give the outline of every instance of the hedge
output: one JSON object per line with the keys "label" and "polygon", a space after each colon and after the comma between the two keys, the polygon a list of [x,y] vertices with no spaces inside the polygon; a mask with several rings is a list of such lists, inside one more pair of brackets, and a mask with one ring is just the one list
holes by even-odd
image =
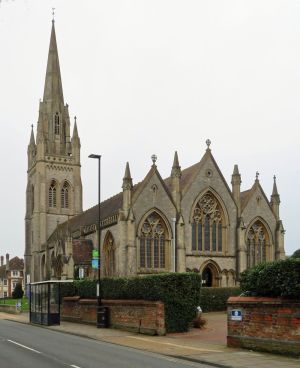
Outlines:
{"label": "hedge", "polygon": [[290,258],[285,260],[281,260],[269,263],[263,263],[245,271],[240,276],[240,281],[241,289],[245,292],[247,292],[253,295],[262,296],[273,297],[300,298],[300,259],[296,258]]}
{"label": "hedge", "polygon": [[[164,302],[166,327],[167,332],[178,332],[187,331],[190,323],[195,316],[196,308],[200,303],[201,275],[194,273],[168,273],[163,274],[134,277],[104,278],[101,279],[101,295],[103,299],[128,299],[160,301]],[[96,298],[96,280],[83,280],[81,281],[76,281],[72,284],[65,284],[61,289],[61,296],[72,296],[77,295],[83,298]]]}
{"label": "hedge", "polygon": [[202,287],[201,291],[200,304],[203,312],[221,311],[225,311],[227,308],[227,299],[231,296],[236,296],[241,294],[240,288],[236,287]]}

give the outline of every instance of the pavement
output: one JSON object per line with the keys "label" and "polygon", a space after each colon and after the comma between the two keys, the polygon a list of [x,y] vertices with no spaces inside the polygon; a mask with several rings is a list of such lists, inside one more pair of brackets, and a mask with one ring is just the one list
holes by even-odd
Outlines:
{"label": "pavement", "polygon": [[[300,359],[278,355],[270,354],[235,348],[229,348],[226,346],[227,324],[227,315],[223,312],[215,312],[213,313],[204,313],[203,316],[207,322],[204,328],[200,329],[192,329],[185,333],[171,333],[164,336],[148,336],[121,330],[106,328],[108,329],[98,329],[93,325],[80,324],[62,321],[60,326],[38,326],[53,330],[76,335],[133,348],[183,359],[197,363],[203,363],[215,367],[250,368],[300,368]],[[18,315],[14,315],[5,313],[0,313],[0,319],[6,319],[23,323],[29,323],[29,318],[28,313],[22,313]]]}

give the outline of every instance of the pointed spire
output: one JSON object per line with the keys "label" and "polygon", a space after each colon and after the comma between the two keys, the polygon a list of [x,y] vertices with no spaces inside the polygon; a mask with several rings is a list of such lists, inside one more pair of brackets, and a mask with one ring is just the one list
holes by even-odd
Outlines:
{"label": "pointed spire", "polygon": [[272,196],[276,196],[280,195],[278,193],[276,181],[276,177],[274,174],[273,181],[274,179],[273,187]]}
{"label": "pointed spire", "polygon": [[175,151],[173,164],[171,173],[171,177],[176,177],[180,178],[181,176],[181,166],[179,164],[178,156],[177,151]]}
{"label": "pointed spire", "polygon": [[77,123],[77,118],[75,115],[74,120],[74,124],[73,133],[72,140],[74,140],[74,138],[79,138],[78,134]]}
{"label": "pointed spire", "polygon": [[35,144],[35,139],[34,135],[33,124],[31,126],[31,132],[30,141],[29,145],[34,146]]}
{"label": "pointed spire", "polygon": [[52,26],[50,42],[48,57],[46,75],[45,81],[43,101],[49,101],[56,102],[57,106],[60,102],[63,107],[64,103],[62,86],[60,69],[56,38],[55,27],[55,23],[52,19]]}
{"label": "pointed spire", "polygon": [[123,184],[122,186],[123,190],[133,189],[132,188],[132,180],[130,171],[129,162],[127,162],[126,165],[125,172],[123,180]]}
{"label": "pointed spire", "polygon": [[240,175],[238,166],[236,163],[234,166],[233,175],[236,175],[234,176],[239,175]]}

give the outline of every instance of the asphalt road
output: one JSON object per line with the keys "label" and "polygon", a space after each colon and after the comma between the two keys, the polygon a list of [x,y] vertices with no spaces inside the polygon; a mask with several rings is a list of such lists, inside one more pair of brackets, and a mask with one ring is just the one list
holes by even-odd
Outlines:
{"label": "asphalt road", "polygon": [[62,367],[85,368],[155,368],[186,368],[190,367],[207,368],[211,366],[186,361],[174,358],[141,351],[134,349],[81,337],[49,330],[45,328],[33,326],[5,320],[0,320],[0,368],[58,368]]}

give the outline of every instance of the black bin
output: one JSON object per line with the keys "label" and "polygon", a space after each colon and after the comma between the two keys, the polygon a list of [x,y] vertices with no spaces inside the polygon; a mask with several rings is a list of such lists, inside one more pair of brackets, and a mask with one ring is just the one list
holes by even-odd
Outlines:
{"label": "black bin", "polygon": [[97,328],[107,328],[108,326],[108,308],[103,306],[99,306],[97,312]]}

